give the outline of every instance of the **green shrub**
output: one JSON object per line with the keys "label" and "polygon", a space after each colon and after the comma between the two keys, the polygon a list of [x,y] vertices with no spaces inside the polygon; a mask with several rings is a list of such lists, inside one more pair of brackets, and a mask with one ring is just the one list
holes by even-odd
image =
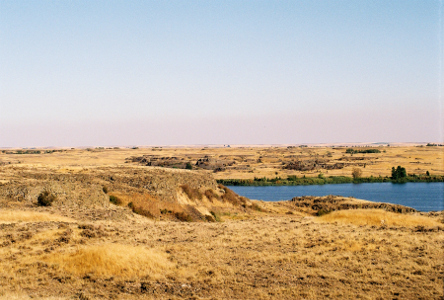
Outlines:
{"label": "green shrub", "polygon": [[38,197],[38,205],[41,206],[51,206],[54,201],[56,198],[55,196],[48,191],[44,190],[46,191],[41,192]]}
{"label": "green shrub", "polygon": [[213,216],[215,221],[218,222],[222,221],[221,220],[219,215],[213,211],[210,211],[211,215]]}
{"label": "green shrub", "polygon": [[331,212],[330,210],[321,209],[317,212],[317,216],[321,216],[327,214]]}
{"label": "green shrub", "polygon": [[378,149],[366,149],[360,150],[351,148],[347,148],[349,149],[346,149],[346,153],[352,154],[359,153],[379,153],[382,152]]}
{"label": "green shrub", "polygon": [[110,202],[116,205],[121,205],[122,203],[122,201],[117,197],[113,195],[110,195],[109,198]]}
{"label": "green shrub", "polygon": [[287,177],[287,181],[297,181],[297,176],[295,175],[290,175]]}
{"label": "green shrub", "polygon": [[191,169],[193,168],[190,162],[187,163],[185,168],[189,170],[193,170]]}
{"label": "green shrub", "polygon": [[163,214],[168,214],[172,213],[172,211],[167,209],[160,209],[160,213]]}
{"label": "green shrub", "polygon": [[396,180],[407,177],[406,169],[403,167],[399,166],[395,169],[396,168],[392,167],[392,177],[390,177],[394,180]]}

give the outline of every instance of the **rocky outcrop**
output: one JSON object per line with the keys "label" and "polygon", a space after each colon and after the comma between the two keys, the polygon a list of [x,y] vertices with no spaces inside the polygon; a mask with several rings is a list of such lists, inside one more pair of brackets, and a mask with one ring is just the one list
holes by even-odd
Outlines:
{"label": "rocky outcrop", "polygon": [[186,169],[188,164],[188,168],[206,170],[210,170],[214,172],[218,172],[223,171],[228,167],[233,166],[236,162],[232,159],[225,159],[221,156],[220,158],[216,158],[211,156],[206,156],[195,159],[194,160],[171,156],[147,155],[136,157],[131,157],[126,159],[126,162],[131,162],[146,166],[154,166],[170,168],[181,169]]}
{"label": "rocky outcrop", "polygon": [[309,159],[307,160],[297,160],[289,162],[284,165],[283,169],[302,171],[308,171],[322,169],[330,170],[335,169],[340,169],[344,168],[345,164],[343,163],[330,163],[329,160],[323,159]]}
{"label": "rocky outcrop", "polygon": [[[54,207],[63,207],[73,209],[105,209],[113,205],[128,207],[136,213],[150,217],[174,217],[181,220],[211,220],[215,218],[212,213],[219,208],[229,208],[244,210],[252,205],[251,200],[239,196],[230,190],[222,186],[218,186],[211,172],[161,168],[157,167],[129,167],[84,168],[80,171],[68,173],[61,173],[66,171],[42,169],[24,168],[10,172],[11,176],[7,182],[0,185],[0,207],[8,207],[22,205],[48,205]],[[40,194],[51,200],[38,201]]]}
{"label": "rocky outcrop", "polygon": [[188,162],[183,158],[176,157],[172,156],[172,157],[168,156],[166,157],[155,155],[142,155],[144,156],[127,158],[126,161],[129,162],[135,162],[145,166],[154,166],[174,168],[185,169]]}
{"label": "rocky outcrop", "polygon": [[216,172],[224,171],[226,168],[235,164],[235,160],[224,160],[216,159],[212,157],[208,156],[205,156],[205,157],[198,159],[195,165],[196,167],[207,170],[212,170]]}

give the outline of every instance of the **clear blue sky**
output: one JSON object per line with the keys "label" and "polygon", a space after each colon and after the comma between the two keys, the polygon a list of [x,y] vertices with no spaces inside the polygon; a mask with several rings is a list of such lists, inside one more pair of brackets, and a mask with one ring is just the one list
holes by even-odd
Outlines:
{"label": "clear blue sky", "polygon": [[0,147],[115,145],[320,143],[327,142],[439,142],[443,141],[442,124],[442,62],[443,42],[442,1],[355,1],[47,1],[0,1]]}

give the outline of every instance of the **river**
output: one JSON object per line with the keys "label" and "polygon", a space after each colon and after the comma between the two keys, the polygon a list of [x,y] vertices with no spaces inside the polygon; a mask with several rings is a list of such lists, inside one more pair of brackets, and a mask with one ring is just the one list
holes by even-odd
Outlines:
{"label": "river", "polygon": [[422,183],[406,183],[402,184],[386,183],[337,184],[298,186],[229,186],[234,192],[251,199],[270,201],[288,200],[294,197],[301,196],[314,196],[337,195],[348,197],[353,197],[378,202],[383,202],[407,206],[423,212],[436,211],[444,210],[444,182]]}

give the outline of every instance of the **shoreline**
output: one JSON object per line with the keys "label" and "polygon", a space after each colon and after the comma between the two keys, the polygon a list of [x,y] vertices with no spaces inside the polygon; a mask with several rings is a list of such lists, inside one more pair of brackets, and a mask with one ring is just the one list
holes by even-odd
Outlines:
{"label": "shoreline", "polygon": [[266,177],[250,179],[217,179],[217,183],[227,186],[288,186],[311,185],[341,184],[350,184],[373,183],[382,183],[386,182],[390,183],[399,184],[411,182],[411,183],[444,182],[444,176],[410,176],[398,179],[394,179],[387,177],[369,177],[355,178],[344,176],[314,177],[301,177],[291,176],[285,179],[279,177],[273,178],[266,178]]}

